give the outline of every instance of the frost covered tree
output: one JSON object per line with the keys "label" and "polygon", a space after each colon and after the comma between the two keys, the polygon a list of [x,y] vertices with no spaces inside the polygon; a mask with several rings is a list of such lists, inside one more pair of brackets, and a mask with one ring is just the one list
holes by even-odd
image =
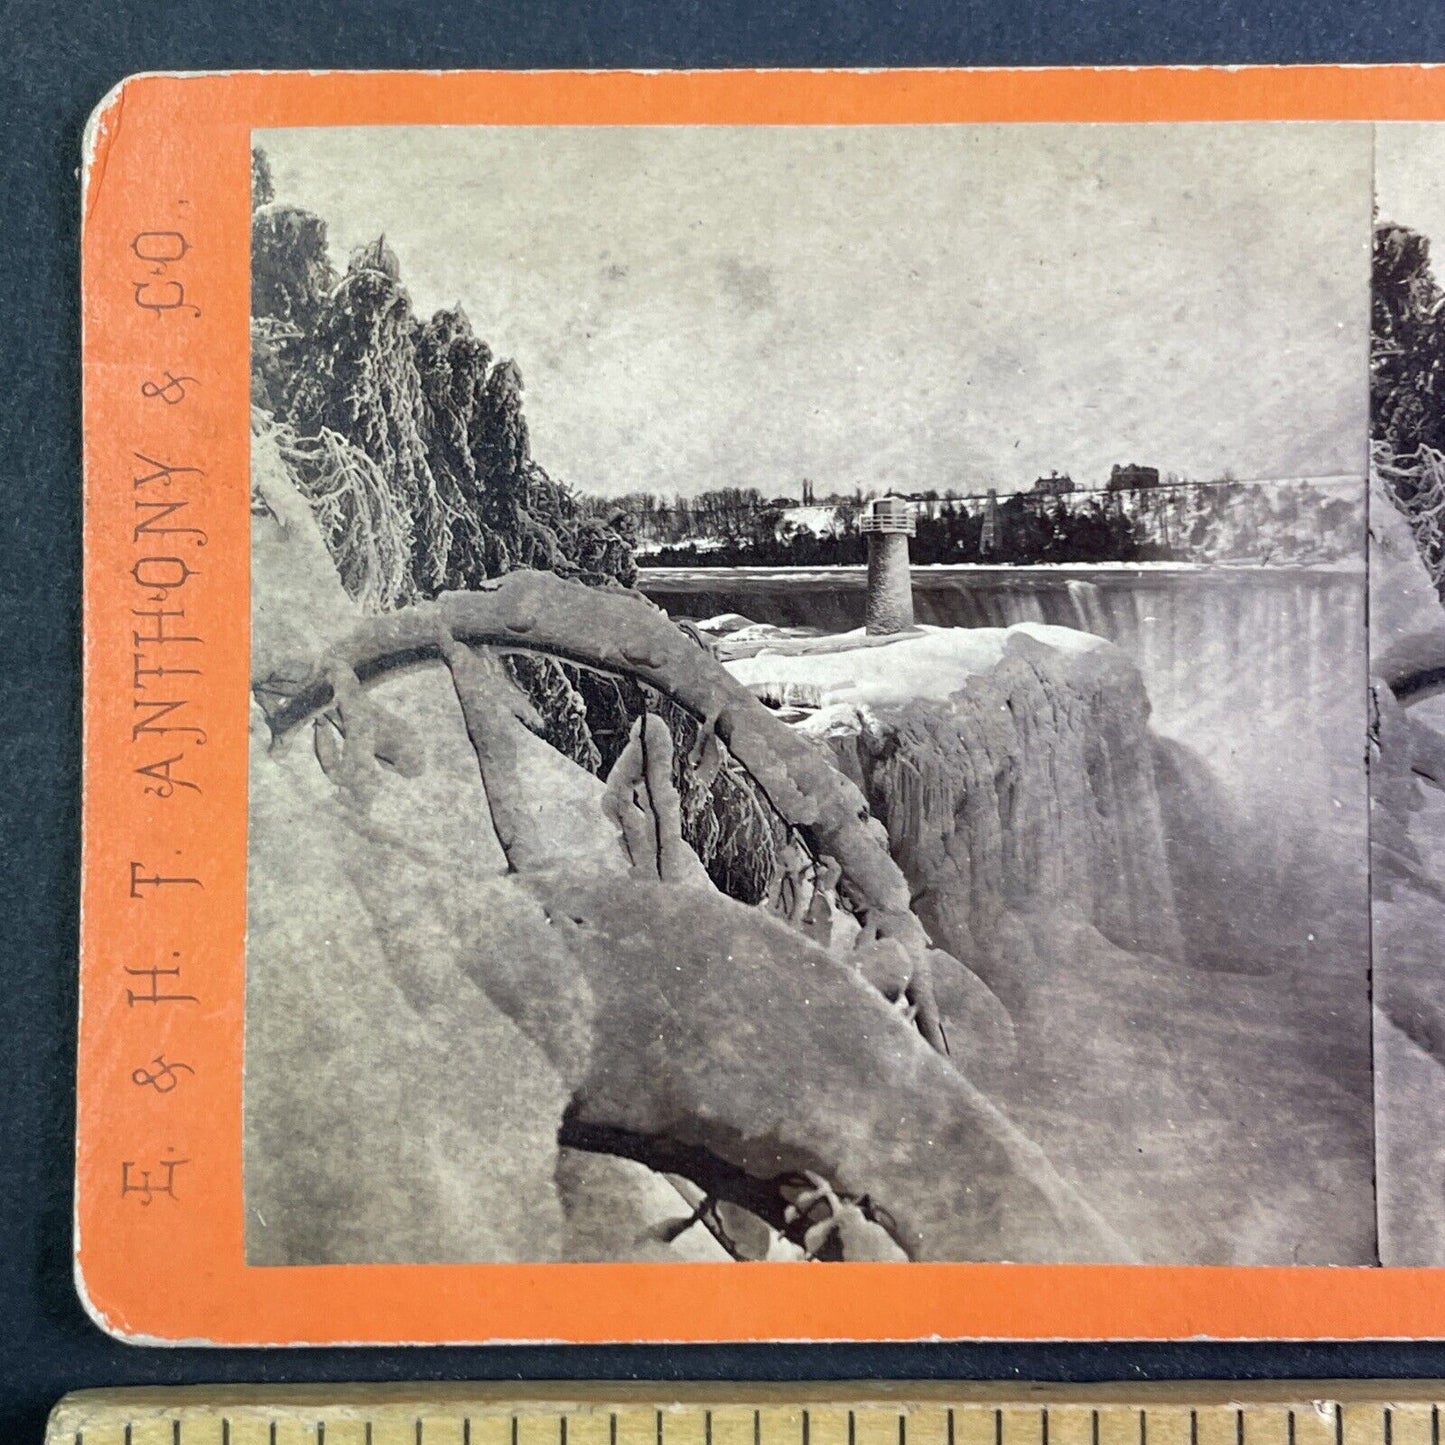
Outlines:
{"label": "frost covered tree", "polygon": [[336,280],[329,256],[325,223],[311,213],[295,207],[267,203],[257,207],[252,220],[252,403],[278,415],[282,413],[292,379],[306,364],[314,329]]}
{"label": "frost covered tree", "polygon": [[274,185],[269,160],[264,151],[258,148],[253,148],[251,154],[251,202],[253,211],[261,206],[270,204],[274,199]]}
{"label": "frost covered tree", "polygon": [[303,435],[331,430],[348,439],[376,463],[398,494],[410,525],[413,585],[418,596],[433,595],[444,583],[454,505],[444,505],[430,466],[422,430],[423,394],[415,347],[416,328],[408,295],[392,271],[393,259],[380,241],[354,255],[346,273],[325,300],[282,402],[285,419]]}
{"label": "frost covered tree", "polygon": [[[459,305],[422,320],[415,314],[397,256],[383,236],[355,250],[340,275],[332,262],[324,220],[301,207],[276,203],[267,157],[259,149],[253,156],[253,403],[280,424],[308,456],[360,454],[366,465],[346,465],[346,476],[379,476],[395,505],[338,506],[334,476],[310,478],[327,498],[331,516],[400,518],[405,537],[382,539],[388,556],[401,549],[409,558],[407,582],[397,601],[431,597],[443,590],[466,589],[516,568],[541,568],[600,584],[630,585],[635,577],[633,538],[614,519],[584,518],[569,488],[552,478],[532,456],[520,368],[513,360],[496,360]],[[337,539],[352,554],[366,539]],[[375,573],[355,566],[343,568],[347,576]]]}
{"label": "frost covered tree", "polygon": [[252,312],[255,319],[288,324],[302,335],[312,332],[337,280],[330,258],[325,222],[310,212],[295,206],[273,203],[259,206],[252,219]]}
{"label": "frost covered tree", "polygon": [[1445,324],[1441,315],[1442,293],[1433,273],[1428,238],[1404,227],[1386,224],[1376,227],[1373,251],[1371,381],[1372,438],[1387,444],[1396,455],[1411,453],[1422,444],[1445,450]]}
{"label": "frost covered tree", "polygon": [[1445,297],[1432,271],[1429,240],[1418,233],[1395,224],[1376,226],[1373,250],[1371,376],[1372,461],[1376,475],[1409,522],[1418,548],[1435,586],[1445,601]]}

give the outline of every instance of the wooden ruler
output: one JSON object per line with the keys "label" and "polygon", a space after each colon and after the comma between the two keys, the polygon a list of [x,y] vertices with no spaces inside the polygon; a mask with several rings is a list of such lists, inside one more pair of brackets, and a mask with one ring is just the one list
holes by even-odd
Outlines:
{"label": "wooden ruler", "polygon": [[925,1383],[737,1386],[556,1384],[264,1387],[85,1391],[66,1397],[51,1415],[49,1445],[1440,1445],[1440,1410],[1445,1401],[1445,1381],[1053,1386]]}

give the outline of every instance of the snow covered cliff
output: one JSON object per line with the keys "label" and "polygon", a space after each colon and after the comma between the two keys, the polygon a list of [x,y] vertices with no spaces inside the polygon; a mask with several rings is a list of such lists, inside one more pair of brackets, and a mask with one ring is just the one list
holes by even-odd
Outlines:
{"label": "snow covered cliff", "polygon": [[857,633],[838,638],[778,640],[765,651],[728,663],[732,673],[773,706],[810,709],[799,729],[827,746],[840,767],[859,784],[912,886],[915,910],[935,939],[984,977],[1008,1001],[1040,981],[1034,935],[1065,917],[1086,923],[1123,950],[1179,957],[1183,952],[1155,768],[1155,742],[1148,728],[1149,704],[1136,669],[1118,649],[1091,634],[1040,624],[1022,624],[1005,629],[922,629],[876,646]]}
{"label": "snow covered cliff", "polygon": [[[1133,1251],[969,1076],[1003,1053],[988,1047],[999,1005],[975,978],[930,943],[908,906],[908,888],[855,787],[738,685],[694,639],[638,596],[528,571],[409,608],[364,617],[343,592],[308,509],[271,440],[258,434],[253,451],[253,682],[245,1111],[247,1257],[261,1263],[788,1257],[841,1249],[847,1258],[1128,1259]],[[752,904],[721,891],[683,834],[684,806],[673,765],[688,742],[694,767],[744,767],[763,788],[785,834],[778,888]],[[603,779],[548,740],[546,721],[506,671],[506,648],[572,659],[665,691],[672,711],[643,710]],[[953,1058],[925,1039],[925,1019],[951,1030]],[[690,713],[694,736],[671,731],[678,707]]]}
{"label": "snow covered cliff", "polygon": [[894,640],[766,626],[732,613],[700,623],[731,671],[859,783],[910,883],[914,910],[936,940],[985,979],[1009,1008],[1018,1042],[1012,1063],[982,1075],[986,1087],[1147,1259],[1244,1263],[1369,1262],[1374,1246],[1367,990],[1362,956],[1331,943],[1316,952],[1291,952],[1281,914],[1301,898],[1299,880],[1209,763],[1181,742],[1155,734],[1140,671],[1120,647],[1080,630],[1033,623],[997,628],[923,628]]}

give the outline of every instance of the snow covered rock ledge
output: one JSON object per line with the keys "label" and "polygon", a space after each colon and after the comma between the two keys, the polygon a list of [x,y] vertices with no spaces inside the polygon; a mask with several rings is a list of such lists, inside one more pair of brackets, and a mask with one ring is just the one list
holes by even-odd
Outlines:
{"label": "snow covered rock ledge", "polygon": [[1065,924],[1085,923],[1128,952],[1181,957],[1182,947],[1156,775],[1156,742],[1148,727],[1149,702],[1135,664],[1105,639],[1065,628],[1025,623],[1005,629],[919,629],[896,638],[781,638],[768,650],[726,664],[734,675],[770,706],[812,710],[796,725],[830,749],[840,768],[856,781],[889,834],[890,850],[910,881],[915,911],[935,940],[975,970],[1011,1005],[1069,962],[1038,942]]}

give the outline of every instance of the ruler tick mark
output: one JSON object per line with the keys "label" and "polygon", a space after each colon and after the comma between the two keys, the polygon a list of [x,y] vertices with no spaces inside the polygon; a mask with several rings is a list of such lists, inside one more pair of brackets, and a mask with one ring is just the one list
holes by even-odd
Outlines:
{"label": "ruler tick mark", "polygon": [[[1166,1445],[1165,1436],[1178,1433],[1177,1445],[1215,1445],[1211,1431],[1227,1426],[1230,1412],[1235,1416],[1228,1445],[1268,1445],[1270,1439],[1282,1445],[1307,1445],[1317,1415],[1327,1434],[1328,1445],[1409,1445],[1422,1435],[1419,1445],[1442,1445],[1441,1412],[1445,1397],[1409,1400],[1404,1434],[1398,1441],[1394,1430],[1394,1402],[1358,1400],[1349,1393],[1351,1412],[1360,1404],[1367,1406],[1350,1417],[1355,1422],[1347,1432],[1343,1398],[1317,1403],[1286,1397],[1267,1407],[1235,1403],[1193,1407],[1180,1402],[1189,1413],[1187,1438],[1183,1426],[1183,1410],[1163,1415],[1158,1429],[1150,1408],[1135,1404],[1091,1408],[1083,1400],[1077,1403],[1089,1411],[1090,1431],[1078,1445]],[[234,1445],[237,1439],[249,1439],[248,1430],[255,1430],[257,1445],[277,1445],[281,1423],[289,1432],[279,1439],[310,1440],[311,1445],[330,1445],[328,1425],[336,1425],[330,1418],[310,1414],[317,1407],[333,1408],[314,1396],[309,1404],[293,1411],[291,1407],[273,1405],[248,1425],[241,1420],[239,1438],[229,1415],[218,1411],[209,1427],[216,1445]],[[910,1430],[912,1410],[918,1406],[906,1397],[860,1405],[841,1401],[824,1418],[825,1436],[835,1427],[836,1413],[841,1408],[847,1415],[846,1445],[864,1445],[857,1430],[857,1408],[867,1408],[877,1433],[881,1429],[888,1408],[895,1409],[897,1439],[887,1439],[883,1445],[969,1445],[958,1428],[957,1406],[945,1407],[945,1429],[939,1438],[926,1418],[922,1432]],[[1002,1405],[988,1406],[984,1401],[968,1406],[973,1422],[964,1421],[971,1431],[976,1425],[987,1429],[988,1410],[993,1412],[993,1430],[982,1437],[984,1445],[1029,1445],[1023,1415],[1029,1408],[1037,1411],[1034,1445],[1067,1445],[1066,1439],[1083,1423],[1083,1410],[1070,1409],[1062,1417],[1065,1435],[1059,1435],[1053,1425],[1051,1404],[1036,1400],[1011,1399],[1015,1422],[1006,1429]],[[166,1445],[186,1445],[197,1424],[187,1408],[161,1404],[159,1418],[144,1423],[134,1416],[128,1420],[123,1406],[104,1425],[117,1445],[139,1445],[153,1437]],[[643,1445],[728,1445],[714,1428],[715,1408],[654,1405],[654,1439]],[[397,1440],[409,1445],[429,1445],[432,1440],[451,1439],[456,1445],[487,1445],[481,1436],[474,1436],[470,1416],[447,1411],[422,1416],[413,1404],[412,1431],[404,1431],[405,1414],[393,1421]],[[770,1407],[770,1422],[765,1443],[760,1408],[754,1408],[751,1445],[789,1445],[781,1410],[796,1409],[799,1432],[790,1445],[827,1445],[827,1440],[813,1433],[812,1406],[821,1399]],[[376,1422],[385,1424],[387,1417],[359,1418],[329,1430],[337,1445],[343,1437],[371,1445],[392,1437],[384,1431],[376,1435]],[[571,1429],[570,1409],[558,1409],[553,1445],[587,1445],[594,1421],[606,1410],[583,1415],[583,1435]],[[99,1422],[72,1428],[64,1438],[67,1445],[92,1445]],[[622,1445],[618,1410],[607,1411],[608,1435],[601,1445]],[[510,1445],[520,1445],[520,1406],[496,1418],[510,1419]],[[635,1435],[634,1424],[646,1435],[645,1408],[629,1416],[629,1435]],[[1138,1438],[1125,1441],[1128,1410],[1134,1409]],[[1102,1417],[1110,1417],[1111,1442],[1102,1441]],[[1284,1410],[1285,1440],[1279,1441],[1279,1411]],[[1425,1407],[1429,1406],[1429,1431],[1421,1431]],[[1209,1430],[1201,1430],[1200,1411],[1205,1411]],[[442,1421],[442,1434],[425,1426]],[[493,1445],[509,1445],[507,1435]],[[667,1436],[669,1417],[675,1429]]]}

